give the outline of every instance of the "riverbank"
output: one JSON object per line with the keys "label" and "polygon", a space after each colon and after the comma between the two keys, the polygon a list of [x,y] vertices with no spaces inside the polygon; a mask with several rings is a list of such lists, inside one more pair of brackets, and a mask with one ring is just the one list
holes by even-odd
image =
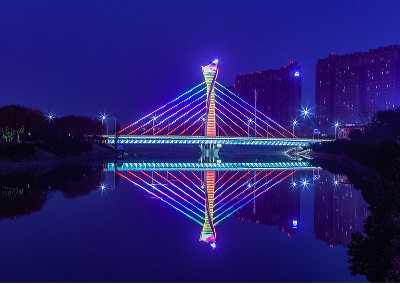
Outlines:
{"label": "riverbank", "polygon": [[363,233],[353,233],[351,242],[348,246],[349,262],[349,268],[353,275],[365,275],[369,282],[389,282],[398,283],[400,279],[399,271],[400,265],[399,259],[400,241],[400,146],[392,141],[385,141],[378,143],[363,143],[351,141],[336,141],[320,145],[315,148],[312,154],[314,164],[319,165],[331,172],[345,173],[356,189],[360,189],[364,199],[369,205],[370,214],[365,221]]}
{"label": "riverbank", "polygon": [[4,174],[12,171],[33,169],[50,167],[73,164],[76,163],[86,163],[94,161],[107,161],[116,157],[116,153],[111,147],[94,143],[91,143],[92,150],[89,152],[84,152],[78,155],[74,156],[68,156],[60,157],[49,152],[40,147],[34,146],[35,151],[34,155],[27,158],[15,161],[4,159],[0,159],[0,174]]}

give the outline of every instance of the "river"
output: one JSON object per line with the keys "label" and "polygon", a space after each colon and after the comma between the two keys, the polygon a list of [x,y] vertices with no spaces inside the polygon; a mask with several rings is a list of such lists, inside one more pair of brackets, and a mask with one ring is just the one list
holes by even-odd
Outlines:
{"label": "river", "polygon": [[[350,242],[352,232],[362,232],[364,219],[369,215],[368,207],[359,190],[355,190],[345,174],[333,174],[321,168],[296,169],[275,169],[203,170],[195,169],[173,170],[110,170],[115,163],[72,165],[51,169],[10,173],[0,178],[0,282],[7,282],[366,282],[365,277],[350,275],[346,245]],[[131,154],[123,162],[197,162],[198,156],[177,151],[174,155],[157,153]],[[221,155],[223,162],[243,162],[292,161],[278,151],[266,154],[248,152],[241,156],[227,148]],[[206,177],[213,177],[214,191],[213,207],[214,231],[209,233],[203,225],[209,215],[205,212],[204,197],[207,186]]]}

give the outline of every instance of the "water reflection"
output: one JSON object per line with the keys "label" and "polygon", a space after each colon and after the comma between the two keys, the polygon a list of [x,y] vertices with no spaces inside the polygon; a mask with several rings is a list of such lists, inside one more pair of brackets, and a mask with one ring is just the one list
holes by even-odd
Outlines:
{"label": "water reflection", "polygon": [[162,171],[146,171],[142,170],[134,171],[129,170],[125,171],[117,171],[117,174],[133,184],[137,187],[142,189],[152,196],[159,199],[180,212],[202,226],[200,240],[208,243],[215,249],[217,236],[215,227],[224,220],[255,199],[294,174],[296,170],[222,171],[207,170],[203,171],[170,171],[166,170]]}
{"label": "water reflection", "polygon": [[[179,165],[176,161],[174,169],[149,167],[151,163],[129,163],[123,167],[107,165],[79,165],[32,173],[20,172],[7,175],[0,178],[0,219],[26,215],[41,209],[46,202],[50,201],[54,192],[61,192],[65,198],[56,200],[62,204],[66,200],[98,191],[85,200],[89,206],[79,207],[82,218],[91,213],[90,205],[96,202],[103,205],[112,199],[110,210],[102,210],[115,217],[110,217],[113,225],[107,240],[112,243],[124,234],[113,233],[120,228],[132,227],[132,232],[126,236],[134,236],[134,221],[120,218],[125,215],[138,216],[132,204],[140,206],[140,211],[145,213],[148,208],[153,208],[149,201],[126,199],[132,196],[133,192],[121,189],[134,189],[136,197],[142,194],[166,205],[156,212],[170,213],[175,210],[183,215],[173,217],[179,219],[184,216],[198,224],[195,234],[188,241],[198,247],[198,239],[214,248],[218,247],[217,253],[230,251],[236,251],[237,247],[229,243],[231,236],[226,230],[246,228],[244,222],[253,222],[256,230],[252,230],[251,237],[264,236],[265,231],[262,226],[268,226],[282,236],[281,240],[289,241],[286,236],[291,238],[288,247],[300,241],[305,248],[315,249],[322,246],[311,244],[324,242],[328,247],[343,246],[335,252],[343,253],[343,261],[339,265],[346,267],[344,246],[348,245],[352,232],[361,232],[364,220],[368,213],[367,206],[359,190],[355,190],[346,176],[333,174],[305,163],[279,164],[269,163],[270,168],[257,168],[262,164],[252,163],[256,170],[249,165],[232,163],[230,169],[198,169],[195,164],[190,169],[190,163],[186,163],[187,168],[176,169]],[[91,214],[97,216],[89,221],[95,224],[102,224],[98,214]],[[267,236],[272,243],[277,241],[274,234]],[[171,222],[168,227],[181,232],[181,228],[174,228],[175,223]],[[139,216],[146,221],[151,218],[147,213]],[[164,226],[154,226],[155,230],[161,231]],[[189,221],[188,231],[194,232]],[[65,227],[72,226],[66,219]],[[134,165],[146,167],[134,169]],[[326,251],[321,250],[321,259]],[[99,247],[92,247],[95,252]],[[102,192],[110,190],[107,195]],[[123,199],[124,206],[120,206]],[[51,213],[58,214],[58,210]],[[150,226],[145,229],[152,230]],[[82,228],[87,226],[86,222]]]}
{"label": "water reflection", "polygon": [[[331,247],[338,245],[346,246],[350,241],[352,232],[362,232],[363,222],[368,215],[368,207],[361,195],[361,191],[355,190],[345,175],[335,175],[311,166],[307,162],[302,163],[282,164],[279,168],[276,163],[262,163],[274,169],[265,169],[251,170],[251,164],[247,170],[243,168],[244,162],[239,168],[237,164],[229,164],[232,168],[225,170],[196,170],[190,167],[176,171],[176,162],[167,166],[175,165],[174,169],[143,170],[143,164],[137,164],[132,168],[133,163],[117,166],[112,163],[105,164],[107,166],[78,165],[57,168],[46,172],[15,172],[0,178],[0,218],[22,216],[40,210],[54,191],[61,191],[66,198],[73,198],[87,194],[95,190],[104,191],[117,186],[121,178],[130,182],[135,188],[143,190],[150,196],[163,202],[181,213],[201,226],[199,239],[216,248],[217,234],[216,226],[233,214],[239,219],[243,219],[264,225],[275,226],[291,237],[301,228],[300,195],[303,189],[314,190],[314,232],[316,240],[321,240]],[[105,182],[106,171],[110,176],[111,181]],[[259,168],[261,164],[252,163]]]}
{"label": "water reflection", "polygon": [[[351,241],[351,232],[362,232],[363,222],[368,214],[368,208],[359,191],[355,191],[345,175],[335,175],[311,166],[304,161],[303,164],[294,164],[290,167],[285,164],[280,168],[273,163],[267,165],[274,169],[255,170],[247,169],[233,170],[242,167],[235,164],[223,165],[229,170],[195,170],[197,166],[175,163],[169,165],[153,163],[127,163],[117,166],[107,165],[108,170],[116,169],[116,174],[133,184],[135,188],[142,189],[154,198],[159,199],[195,222],[202,226],[199,239],[216,248],[217,234],[216,226],[233,214],[240,219],[245,219],[260,224],[276,226],[290,237],[294,235],[301,227],[300,196],[302,190],[314,190],[314,228],[315,238],[323,241],[331,248],[337,245],[345,246]],[[173,167],[171,171],[166,167]]]}
{"label": "water reflection", "polygon": [[347,246],[351,240],[351,232],[363,232],[363,223],[369,214],[368,207],[362,196],[361,191],[355,190],[346,175],[333,175],[326,171],[322,171],[319,180],[315,185],[314,192],[314,230],[316,239],[324,241],[328,246],[332,248],[336,245],[340,245]]}
{"label": "water reflection", "polygon": [[41,209],[54,191],[61,191],[66,198],[74,198],[85,195],[98,188],[101,177],[102,166],[87,166],[74,165],[66,167],[59,167],[55,169],[38,171],[24,172],[14,172],[6,175],[0,178],[0,218],[16,217],[30,214]]}

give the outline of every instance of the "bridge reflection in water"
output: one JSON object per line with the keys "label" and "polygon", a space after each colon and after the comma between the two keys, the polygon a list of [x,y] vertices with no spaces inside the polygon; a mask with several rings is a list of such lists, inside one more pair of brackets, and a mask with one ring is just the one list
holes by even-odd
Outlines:
{"label": "bridge reflection in water", "polygon": [[320,170],[304,162],[279,162],[275,163],[124,163],[119,165],[108,163],[106,169],[127,180],[138,188],[142,189],[153,197],[162,201],[202,226],[200,239],[215,248],[217,237],[216,226],[224,220],[263,194],[284,181],[289,179],[290,184],[297,184],[292,177],[296,172],[302,170]]}

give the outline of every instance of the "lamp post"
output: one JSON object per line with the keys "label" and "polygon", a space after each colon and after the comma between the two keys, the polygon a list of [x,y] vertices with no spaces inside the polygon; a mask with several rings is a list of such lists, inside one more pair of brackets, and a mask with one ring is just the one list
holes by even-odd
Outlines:
{"label": "lamp post", "polygon": [[158,117],[154,116],[152,118],[152,131],[154,136],[154,129],[155,131],[154,126],[155,122],[157,118]]}
{"label": "lamp post", "polygon": [[292,127],[293,138],[295,138],[294,135],[295,137],[294,129],[295,131],[295,127],[298,123],[298,122],[295,118],[295,121],[294,119],[292,123],[293,129]]}
{"label": "lamp post", "polygon": [[115,137],[117,133],[116,124],[116,118],[117,117],[113,116],[114,120],[114,135]]}
{"label": "lamp post", "polygon": [[[104,122],[105,120],[106,122],[107,116],[104,112],[104,114],[101,114],[100,119],[102,123],[102,136],[104,134],[103,130]],[[105,132],[108,134],[108,131]]]}
{"label": "lamp post", "polygon": [[207,119],[203,116],[201,117],[202,123],[202,128],[201,135],[204,135],[205,137],[205,121]]}
{"label": "lamp post", "polygon": [[252,120],[250,117],[248,120],[247,126],[248,124],[248,130],[247,134],[248,132],[248,137],[250,137],[250,134],[249,129],[251,122],[252,124]]}
{"label": "lamp post", "polygon": [[339,122],[335,122],[334,124],[335,130],[335,141],[337,138],[337,129],[339,126]]}
{"label": "lamp post", "polygon": [[255,137],[257,136],[256,125],[256,120],[257,104],[257,98],[258,94],[256,89],[254,89],[254,121],[255,125],[254,129],[255,133]]}

